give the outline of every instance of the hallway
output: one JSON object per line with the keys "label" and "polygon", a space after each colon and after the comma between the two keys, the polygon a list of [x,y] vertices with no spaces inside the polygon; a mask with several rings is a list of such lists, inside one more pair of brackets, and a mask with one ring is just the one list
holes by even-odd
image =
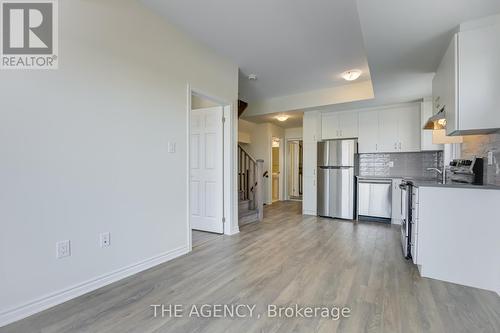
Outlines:
{"label": "hallway", "polygon": [[[500,299],[495,293],[428,279],[420,278],[415,266],[404,260],[401,254],[398,229],[386,225],[340,221],[301,215],[301,202],[276,202],[266,208],[264,222],[243,226],[239,235],[221,236],[196,248],[189,254],[98,290],[1,329],[2,333],[15,332],[243,332],[388,332],[494,332],[500,329]],[[188,318],[186,310],[183,318],[154,318],[151,304],[181,304],[186,308],[194,304],[256,304],[255,313],[263,314],[261,318]],[[302,319],[266,318],[268,304],[350,307],[350,317],[338,320],[315,318]]]}

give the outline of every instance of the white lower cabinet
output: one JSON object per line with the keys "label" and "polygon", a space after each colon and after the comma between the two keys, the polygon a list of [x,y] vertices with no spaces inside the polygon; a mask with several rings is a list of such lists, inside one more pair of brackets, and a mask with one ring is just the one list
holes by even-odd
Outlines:
{"label": "white lower cabinet", "polygon": [[401,224],[401,212],[402,196],[401,198],[402,193],[400,188],[399,187],[400,183],[401,185],[402,179],[400,178],[396,178],[392,179],[392,224]]}
{"label": "white lower cabinet", "polygon": [[304,190],[303,197],[303,214],[308,215],[317,215],[317,188],[316,177],[304,176],[303,181],[303,192]]}

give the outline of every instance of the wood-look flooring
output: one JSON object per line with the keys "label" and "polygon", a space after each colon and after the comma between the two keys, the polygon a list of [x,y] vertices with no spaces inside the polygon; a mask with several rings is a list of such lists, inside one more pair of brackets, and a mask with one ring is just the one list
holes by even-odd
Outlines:
{"label": "wood-look flooring", "polygon": [[[500,297],[495,293],[419,277],[415,266],[402,258],[398,228],[376,223],[356,223],[300,215],[300,202],[282,202],[266,207],[264,222],[244,226],[239,234],[232,236],[221,236],[196,248],[189,254],[55,307],[6,327],[0,328],[0,332],[142,332],[405,332],[500,332]],[[154,318],[150,304],[182,304],[186,307],[196,304],[256,304],[259,312],[263,313],[262,318],[231,319]],[[264,316],[267,304],[337,305],[351,307],[351,317],[339,320],[315,318],[305,319],[272,319]]]}
{"label": "wood-look flooring", "polygon": [[200,231],[196,230],[192,230],[192,247],[194,248],[202,245],[208,242],[210,242],[217,239],[222,236],[222,235],[214,233]]}

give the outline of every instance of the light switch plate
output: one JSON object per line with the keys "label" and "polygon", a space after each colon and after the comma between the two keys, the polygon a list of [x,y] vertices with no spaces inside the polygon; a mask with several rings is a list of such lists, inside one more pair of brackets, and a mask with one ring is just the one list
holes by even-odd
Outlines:
{"label": "light switch plate", "polygon": [[394,162],[392,161],[391,161],[388,163],[388,167],[391,168],[395,167],[394,166]]}
{"label": "light switch plate", "polygon": [[176,149],[176,143],[174,142],[168,142],[168,153],[175,153]]}
{"label": "light switch plate", "polygon": [[488,165],[493,165],[493,152],[491,151],[489,151],[487,155]]}
{"label": "light switch plate", "polygon": [[62,258],[71,256],[71,250],[70,241],[68,240],[63,240],[65,241],[60,241],[56,243],[56,258],[60,259]]}

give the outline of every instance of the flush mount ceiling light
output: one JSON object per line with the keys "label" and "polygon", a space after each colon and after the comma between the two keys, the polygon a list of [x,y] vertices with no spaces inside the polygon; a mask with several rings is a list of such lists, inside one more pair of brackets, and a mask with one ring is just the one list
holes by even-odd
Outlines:
{"label": "flush mount ceiling light", "polygon": [[362,71],[357,69],[353,69],[345,72],[341,74],[342,78],[343,78],[347,81],[353,81],[357,79],[361,76],[362,72]]}
{"label": "flush mount ceiling light", "polygon": [[250,74],[249,76],[248,74],[248,79],[252,81],[253,81],[257,80],[257,76],[254,74]]}
{"label": "flush mount ceiling light", "polygon": [[283,122],[289,119],[290,116],[288,115],[283,115],[285,114],[276,116],[276,119],[281,122]]}

